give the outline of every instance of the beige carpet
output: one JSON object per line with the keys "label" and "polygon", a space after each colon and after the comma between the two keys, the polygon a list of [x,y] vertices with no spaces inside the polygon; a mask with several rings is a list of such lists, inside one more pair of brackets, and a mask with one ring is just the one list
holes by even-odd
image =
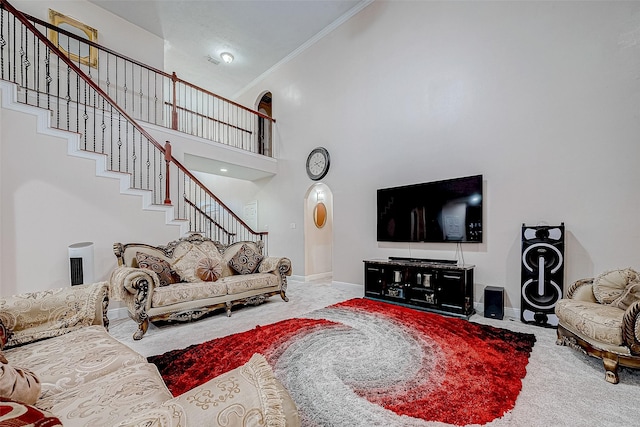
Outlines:
{"label": "beige carpet", "polygon": [[[492,427],[515,426],[530,427],[565,426],[593,426],[614,427],[639,425],[638,416],[640,405],[640,372],[621,368],[619,385],[606,383],[601,362],[569,348],[557,346],[555,342],[555,330],[526,325],[517,320],[492,320],[475,314],[470,320],[522,332],[535,333],[537,340],[532,352],[521,392],[514,409],[503,417],[485,425]],[[347,299],[363,296],[363,287],[321,281],[305,283],[290,280],[288,295],[291,301],[287,304],[278,297],[272,297],[262,306],[237,308],[229,319],[222,313],[188,324],[176,324],[159,327],[152,325],[142,340],[133,342],[132,335],[136,329],[135,323],[129,319],[112,321],[110,331],[119,340],[146,356],[161,354],[167,351],[206,341],[300,315]],[[444,425],[439,423],[416,423],[415,425],[433,426]]]}

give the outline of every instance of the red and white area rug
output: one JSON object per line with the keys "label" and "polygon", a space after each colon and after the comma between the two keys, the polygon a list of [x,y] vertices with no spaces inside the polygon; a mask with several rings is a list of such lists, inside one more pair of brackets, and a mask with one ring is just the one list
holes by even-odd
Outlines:
{"label": "red and white area rug", "polygon": [[514,406],[535,340],[535,335],[515,332],[366,299],[354,299],[309,313],[305,318],[295,318],[148,358],[157,366],[171,392],[176,396],[218,375],[243,364],[256,352],[265,355],[276,375],[290,392],[299,409],[304,426],[419,426],[440,423],[455,425],[484,424],[502,416]]}

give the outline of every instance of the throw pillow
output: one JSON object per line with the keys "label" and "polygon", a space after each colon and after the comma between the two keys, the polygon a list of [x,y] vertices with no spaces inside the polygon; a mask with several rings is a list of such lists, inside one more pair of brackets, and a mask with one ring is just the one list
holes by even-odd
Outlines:
{"label": "throw pillow", "polygon": [[278,268],[280,260],[280,258],[272,257],[265,257],[259,265],[258,272],[263,273],[268,273],[273,272]]}
{"label": "throw pillow", "polygon": [[213,245],[213,247],[192,245],[189,251],[185,253],[182,257],[176,260],[172,265],[175,270],[185,281],[193,283],[201,282],[203,280],[198,275],[196,271],[196,266],[202,258],[208,258],[221,260],[221,255]]}
{"label": "throw pillow", "polygon": [[41,389],[41,385],[39,380],[35,374],[29,370],[11,366],[8,362],[4,355],[0,354],[0,397],[7,398],[30,405],[35,403],[38,399]]}
{"label": "throw pillow", "polygon": [[2,424],[6,423],[7,426],[18,427],[62,427],[63,425],[61,421],[48,412],[41,410],[33,406],[24,404],[10,399],[0,397],[0,413]]}
{"label": "throw pillow", "polygon": [[623,294],[628,284],[640,280],[637,272],[630,268],[622,269],[605,272],[595,278],[593,282],[593,293],[598,302],[602,304],[611,304]]}
{"label": "throw pillow", "polygon": [[228,265],[239,274],[252,274],[258,267],[263,258],[263,256],[251,248],[247,244],[243,244],[234,257],[231,258]]}
{"label": "throw pillow", "polygon": [[625,311],[631,304],[640,299],[640,281],[636,281],[628,284],[622,294],[611,303],[612,306],[615,306]]}
{"label": "throw pillow", "polygon": [[200,280],[207,282],[214,282],[221,276],[222,272],[222,268],[221,264],[220,259],[215,259],[207,257],[202,257],[196,264],[195,268],[196,274]]}
{"label": "throw pillow", "polygon": [[136,252],[136,260],[139,268],[148,269],[155,272],[158,275],[160,286],[168,286],[168,285],[180,282],[180,277],[172,270],[170,265],[166,260],[147,254],[140,252]]}
{"label": "throw pillow", "polygon": [[[279,392],[276,378],[271,367],[263,355],[256,353],[244,365],[229,371],[162,404],[162,407],[169,408],[175,419],[186,417],[184,408],[188,408],[188,424],[195,426],[215,425],[254,426],[285,426],[286,421],[283,403],[283,396]],[[292,402],[287,402],[287,410],[296,405]]]}

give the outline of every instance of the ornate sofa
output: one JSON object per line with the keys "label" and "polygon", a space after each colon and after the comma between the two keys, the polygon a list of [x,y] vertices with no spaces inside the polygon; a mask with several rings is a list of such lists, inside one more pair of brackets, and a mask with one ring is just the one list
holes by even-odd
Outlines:
{"label": "ornate sofa", "polygon": [[594,278],[578,280],[569,288],[566,298],[556,302],[555,312],[559,321],[557,332],[557,344],[568,346],[603,360],[606,382],[619,383],[618,366],[640,368],[640,274],[629,268],[606,272]]}
{"label": "ornate sofa", "polygon": [[201,317],[212,310],[224,308],[230,317],[233,305],[261,304],[269,297],[278,294],[286,301],[287,276],[291,275],[291,261],[286,257],[262,257],[262,242],[242,241],[227,245],[212,241],[197,232],[161,247],[137,243],[114,243],[114,252],[119,264],[110,277],[111,298],[116,301],[124,301],[128,309],[129,316],[139,324],[133,338],[139,340],[146,333],[150,321],[190,321]]}
{"label": "ornate sofa", "polygon": [[144,357],[111,337],[105,328],[107,324],[105,308],[108,301],[108,283],[104,282],[0,298],[0,339],[0,385],[0,425],[62,426],[159,426],[189,426],[198,427],[208,425],[299,426],[299,418],[295,405],[287,392],[277,380],[263,356],[256,354],[245,364],[213,379],[179,396],[173,397],[165,385],[155,365],[148,363]]}

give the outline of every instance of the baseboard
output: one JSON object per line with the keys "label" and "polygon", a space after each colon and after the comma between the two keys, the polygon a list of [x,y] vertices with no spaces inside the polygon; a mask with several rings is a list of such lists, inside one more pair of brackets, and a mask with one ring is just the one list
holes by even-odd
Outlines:
{"label": "baseboard", "polygon": [[308,281],[331,279],[332,277],[332,272],[328,272],[326,273],[322,273],[304,276],[296,275],[292,275],[290,276],[290,280],[298,281],[303,282],[310,282]]}
{"label": "baseboard", "polygon": [[321,273],[309,275],[303,277],[303,281],[307,282],[316,280],[331,279],[333,274],[332,272],[324,272],[326,273]]}

